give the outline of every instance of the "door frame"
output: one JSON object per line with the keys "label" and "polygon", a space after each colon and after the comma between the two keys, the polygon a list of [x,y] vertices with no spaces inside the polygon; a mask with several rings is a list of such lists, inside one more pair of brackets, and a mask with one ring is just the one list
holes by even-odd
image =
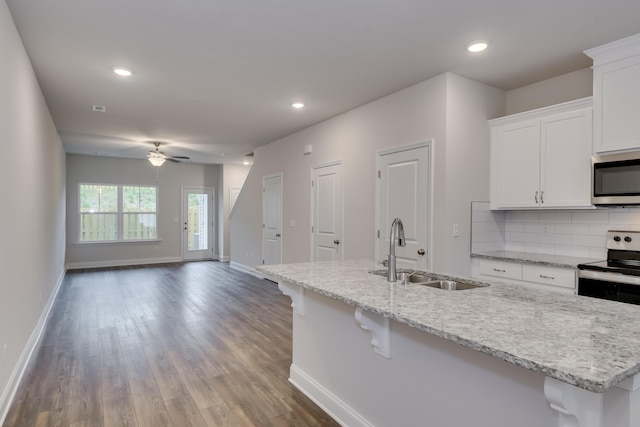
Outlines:
{"label": "door frame", "polygon": [[[204,259],[216,259],[215,249],[214,244],[216,240],[216,229],[215,225],[216,221],[215,196],[215,187],[210,187],[181,186],[180,210],[181,212],[180,224],[181,240],[181,255],[183,261],[189,261],[192,259],[187,258],[186,254],[187,254],[186,234],[184,231],[183,224],[187,216],[185,210],[185,196],[187,192],[191,190],[202,191],[210,191],[212,198],[209,212],[210,216],[211,224],[210,223],[211,230],[208,237],[211,254],[211,258],[201,258]],[[197,258],[192,260],[197,260],[200,258]]]}
{"label": "door frame", "polygon": [[261,240],[262,256],[261,258],[264,265],[265,255],[265,196],[266,180],[277,177],[280,177],[280,233],[281,235],[279,239],[280,263],[282,263],[283,255],[283,240],[282,236],[283,228],[283,195],[284,191],[283,187],[284,181],[282,172],[273,174],[267,175],[262,176],[262,188],[261,213],[261,222],[263,226],[262,229]]}
{"label": "door frame", "polygon": [[380,254],[380,246],[379,239],[383,236],[378,236],[380,216],[379,207],[380,197],[380,180],[378,176],[382,156],[425,147],[428,149],[428,174],[427,223],[427,245],[428,250],[427,259],[427,270],[431,270],[433,266],[434,242],[433,234],[434,226],[434,209],[433,205],[434,195],[434,145],[434,139],[432,138],[421,142],[404,146],[400,146],[378,151],[376,152],[375,183],[375,213],[374,228],[373,232],[375,244],[375,258],[376,262],[386,258],[386,254]]}
{"label": "door frame", "polygon": [[[315,209],[314,193],[315,189],[310,186],[311,190],[310,195],[310,256],[309,261],[313,263],[314,255],[314,233],[312,230],[314,223],[314,207]],[[340,250],[340,259],[344,261],[344,176],[342,175],[341,178],[341,221],[340,225],[341,229]],[[341,175],[343,172],[343,164],[342,160],[334,160],[336,161],[327,162],[311,166],[310,173],[310,185],[313,181],[314,175],[314,171],[327,167],[335,166],[339,165],[341,169]]]}

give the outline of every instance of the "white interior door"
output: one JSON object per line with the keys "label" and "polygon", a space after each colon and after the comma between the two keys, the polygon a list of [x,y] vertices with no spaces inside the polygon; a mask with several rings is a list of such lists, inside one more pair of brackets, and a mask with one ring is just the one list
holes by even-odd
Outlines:
{"label": "white interior door", "polygon": [[214,202],[214,188],[190,188],[184,187],[182,190],[182,224],[183,236],[182,234],[183,260],[213,259],[214,226],[213,222]]}
{"label": "white interior door", "polygon": [[311,257],[312,261],[330,261],[342,259],[344,255],[342,233],[343,214],[342,209],[342,181],[341,162],[312,168],[312,193],[311,208],[312,242]]}
{"label": "white interior door", "polygon": [[268,176],[263,178],[263,264],[282,264],[282,240],[281,236],[282,230],[282,174]]}
{"label": "white interior door", "polygon": [[428,270],[429,249],[428,240],[429,223],[430,177],[430,144],[413,148],[378,154],[378,161],[378,238],[377,257],[379,261],[386,260],[390,250],[390,225],[396,217],[401,219],[403,223],[406,242],[406,247],[400,247],[395,242],[395,250],[398,267]]}

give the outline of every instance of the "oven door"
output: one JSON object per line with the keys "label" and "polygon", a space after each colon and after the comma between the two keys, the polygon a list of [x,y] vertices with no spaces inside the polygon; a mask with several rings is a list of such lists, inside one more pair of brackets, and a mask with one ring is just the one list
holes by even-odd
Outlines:
{"label": "oven door", "polygon": [[640,277],[621,274],[619,273],[584,270],[578,270],[578,295],[629,303],[640,305]]}

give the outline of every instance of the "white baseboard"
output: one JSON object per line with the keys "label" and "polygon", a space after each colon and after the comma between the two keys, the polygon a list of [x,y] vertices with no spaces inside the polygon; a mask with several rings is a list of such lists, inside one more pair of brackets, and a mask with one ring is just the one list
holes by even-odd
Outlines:
{"label": "white baseboard", "polygon": [[150,264],[159,264],[166,263],[183,262],[182,257],[166,257],[162,258],[132,259],[102,261],[95,261],[79,263],[70,263],[66,265],[66,268],[70,270],[77,269],[92,268],[111,267],[128,266]]}
{"label": "white baseboard", "polygon": [[0,425],[3,425],[21,381],[29,362],[34,352],[37,348],[42,334],[45,329],[51,309],[60,289],[66,274],[66,269],[64,269],[58,279],[56,285],[41,313],[39,320],[30,337],[11,375],[8,383],[0,398]]}
{"label": "white baseboard", "polygon": [[373,427],[373,425],[348,405],[298,368],[292,364],[290,368],[290,376],[289,381],[299,390],[321,408],[337,422],[343,426],[356,427]]}
{"label": "white baseboard", "polygon": [[219,261],[224,262],[230,262],[230,257],[228,256],[221,256],[223,257],[218,257]]}
{"label": "white baseboard", "polygon": [[231,261],[229,266],[233,269],[246,273],[258,278],[263,279],[264,277],[262,274],[253,268]]}

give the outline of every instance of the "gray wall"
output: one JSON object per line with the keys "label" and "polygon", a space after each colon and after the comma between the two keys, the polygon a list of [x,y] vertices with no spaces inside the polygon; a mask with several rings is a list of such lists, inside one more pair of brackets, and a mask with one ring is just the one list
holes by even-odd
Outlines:
{"label": "gray wall", "polygon": [[0,148],[2,152],[2,165],[0,169],[0,198],[4,207],[0,210],[0,222],[4,225],[0,245],[0,394],[0,424],[5,414],[11,393],[36,339],[50,300],[64,275],[65,241],[65,158],[63,149],[29,60],[5,2],[0,0],[0,95]]}
{"label": "gray wall", "polygon": [[[504,114],[505,92],[452,74],[446,73],[365,105],[255,150],[254,168],[246,184],[231,221],[231,262],[249,270],[262,263],[261,222],[262,177],[283,172],[283,262],[309,261],[310,255],[310,179],[312,166],[338,160],[342,160],[344,177],[344,224],[343,247],[345,259],[364,258],[373,259],[375,251],[375,178],[376,152],[390,148],[403,146],[434,139],[434,167],[435,186],[434,195],[434,269],[463,274],[470,273],[469,250],[470,201],[488,197],[488,159],[489,133],[486,120]],[[454,221],[461,225],[461,236],[455,240],[450,233]],[[311,155],[303,155],[303,147],[309,144],[314,147]],[[295,220],[296,227],[288,227],[290,220]]]}
{"label": "gray wall", "polygon": [[[167,162],[159,169],[152,166],[145,160],[126,159],[73,155],[67,155],[67,233],[66,237],[67,253],[66,263],[69,268],[166,262],[181,260],[181,186],[214,187],[217,197],[220,166]],[[80,183],[108,183],[124,185],[157,185],[159,209],[158,214],[158,228],[159,242],[137,243],[78,244],[79,225],[78,204],[78,191]],[[214,258],[218,257],[217,244],[214,250]],[[218,221],[216,209],[214,221]]]}
{"label": "gray wall", "polygon": [[593,92],[593,73],[591,67],[562,75],[513,90],[507,92],[506,114],[513,114],[577,99],[592,96]]}

